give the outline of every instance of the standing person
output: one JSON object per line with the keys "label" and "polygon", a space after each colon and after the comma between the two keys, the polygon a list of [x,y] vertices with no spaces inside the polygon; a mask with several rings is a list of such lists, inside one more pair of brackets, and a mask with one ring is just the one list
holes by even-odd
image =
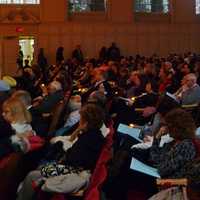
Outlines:
{"label": "standing person", "polygon": [[24,63],[25,61],[24,69],[28,68],[32,68],[31,67],[29,63],[29,59],[25,59]]}
{"label": "standing person", "polygon": [[82,50],[81,51],[81,46],[79,45],[78,44],[74,50],[73,50],[72,54],[72,58],[74,58],[81,63],[83,62],[84,58]]}
{"label": "standing person", "polygon": [[43,79],[44,79],[46,83],[47,79],[46,69],[48,65],[47,60],[44,54],[44,50],[45,49],[41,48],[40,49],[38,56],[37,62],[39,67],[40,67],[41,70],[43,75]]}
{"label": "standing person", "polygon": [[108,55],[107,57],[108,52],[107,54],[108,51],[106,47],[104,46],[100,49],[99,56],[100,61],[102,61],[102,62],[106,60],[107,60]]}
{"label": "standing person", "polygon": [[120,59],[120,49],[116,46],[117,45],[113,42],[109,48],[108,49],[108,59],[114,61],[116,61]]}
{"label": "standing person", "polygon": [[18,69],[23,68],[23,62],[24,56],[23,52],[21,48],[21,46],[19,46],[19,51],[17,61]]}
{"label": "standing person", "polygon": [[63,54],[64,48],[63,47],[59,47],[56,52],[56,62],[58,65],[61,64],[62,61],[64,61],[64,58]]}

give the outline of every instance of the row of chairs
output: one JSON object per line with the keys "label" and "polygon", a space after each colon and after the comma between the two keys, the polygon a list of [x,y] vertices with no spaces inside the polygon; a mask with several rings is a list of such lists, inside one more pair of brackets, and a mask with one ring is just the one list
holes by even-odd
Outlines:
{"label": "row of chairs", "polygon": [[113,138],[114,132],[113,125],[112,121],[109,126],[110,132],[107,137],[104,145],[98,160],[94,171],[90,179],[90,183],[88,187],[81,190],[75,193],[67,194],[54,194],[50,195],[47,193],[40,191],[42,190],[39,191],[37,196],[38,196],[37,200],[68,200],[75,199],[94,200],[100,200],[101,198],[101,188],[108,175],[107,166],[109,161],[112,157],[112,152]]}

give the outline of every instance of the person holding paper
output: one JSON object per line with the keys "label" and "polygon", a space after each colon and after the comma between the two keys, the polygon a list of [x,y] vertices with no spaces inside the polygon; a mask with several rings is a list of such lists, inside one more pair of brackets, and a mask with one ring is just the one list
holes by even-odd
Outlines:
{"label": "person holding paper", "polygon": [[[164,116],[166,125],[161,127],[157,134],[154,137],[153,141],[153,145],[149,148],[150,154],[145,162],[140,153],[139,157],[136,151],[132,152],[133,159],[147,163],[151,166],[148,166],[145,171],[145,166],[143,172],[141,172],[141,167],[146,165],[140,165],[140,170],[135,170],[137,163],[131,162],[131,166],[128,160],[131,157],[127,155],[127,160],[124,165],[121,169],[121,173],[115,180],[115,189],[113,193],[117,200],[120,196],[126,195],[128,188],[134,188],[132,189],[138,191],[142,190],[147,196],[152,195],[154,191],[155,193],[156,187],[155,181],[157,177],[166,178],[178,178],[187,177],[187,172],[185,166],[194,160],[196,156],[196,149],[193,143],[194,133],[196,128],[193,120],[189,114],[185,111],[181,109],[174,109]],[[167,137],[166,133],[170,133],[168,137],[175,139],[164,143],[160,138]],[[117,187],[120,187],[119,192],[115,192]],[[132,170],[129,170],[130,166]],[[158,174],[156,176],[152,174]],[[110,193],[113,191],[109,191]]]}
{"label": "person holding paper", "polygon": [[181,109],[174,109],[165,116],[165,120],[170,136],[175,139],[172,142],[165,145],[161,148],[159,147],[161,136],[166,133],[164,129],[159,132],[154,139],[153,144],[150,150],[150,158],[155,167],[157,167],[159,173],[162,178],[177,178],[186,177],[187,173],[185,167],[189,162],[193,161],[196,156],[196,149],[194,143],[193,145],[193,140],[195,136],[195,128],[196,130],[195,124],[190,114],[185,111]]}
{"label": "person holding paper", "polygon": [[200,87],[197,83],[197,78],[195,74],[192,73],[185,75],[182,81],[182,86],[175,94],[176,97],[181,101],[182,105],[186,105],[199,104],[200,102]]}

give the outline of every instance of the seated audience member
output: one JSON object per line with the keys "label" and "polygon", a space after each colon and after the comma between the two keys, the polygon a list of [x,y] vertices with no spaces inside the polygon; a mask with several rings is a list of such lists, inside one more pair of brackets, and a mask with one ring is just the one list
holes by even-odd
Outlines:
{"label": "seated audience member", "polygon": [[69,66],[65,66],[63,65],[60,69],[56,76],[54,76],[53,80],[56,81],[60,82],[62,86],[63,91],[65,92],[69,90],[71,90],[72,84],[72,80],[67,69],[65,69]]}
{"label": "seated audience member", "polygon": [[10,137],[13,147],[16,147],[16,150],[19,150],[23,152],[26,152],[28,147],[28,141],[27,141],[29,136],[35,135],[35,131],[33,130],[31,124],[30,126],[31,120],[31,116],[30,112],[26,109],[25,105],[19,100],[16,98],[10,98],[4,102],[3,107],[3,112],[2,114],[5,120],[10,124],[12,128],[15,132],[15,134]]}
{"label": "seated audience member", "polygon": [[95,69],[93,72],[93,77],[92,81],[93,85],[87,92],[82,95],[82,103],[85,104],[83,103],[87,102],[89,96],[93,91],[100,90],[104,92],[107,98],[108,98],[112,97],[113,93],[112,92],[111,86],[110,85],[106,79],[106,72],[100,69]]}
{"label": "seated audience member", "polygon": [[[135,143],[135,140],[133,140],[128,137],[120,136],[120,145],[124,144],[123,145],[129,150],[132,145],[132,149],[136,148],[139,149],[149,149],[152,145],[153,140],[155,133],[157,133],[161,127],[162,123],[163,125],[165,115],[172,110],[176,108],[180,108],[180,104],[176,101],[167,95],[160,97],[158,101],[156,101],[157,106],[156,107],[156,112],[154,116],[152,116],[152,121],[148,121],[145,125],[141,127],[141,131],[140,136],[143,141],[142,143]],[[164,135],[163,139],[170,138],[167,136],[166,138]],[[140,119],[139,119],[140,121],[142,120]],[[126,139],[123,138],[128,138]]]}
{"label": "seated audience member", "polygon": [[74,95],[76,96],[72,96],[70,99],[68,107],[69,107],[69,112],[70,112],[66,122],[65,121],[64,127],[70,127],[77,123],[78,121],[79,123],[80,117],[80,116],[79,112],[81,108],[81,97],[78,95]]}
{"label": "seated audience member", "polygon": [[[157,134],[155,136],[153,142],[153,146],[149,145],[149,153],[144,155],[145,151],[133,151],[133,156],[141,160],[146,162],[150,161],[151,165],[157,168],[161,178],[180,178],[187,177],[188,174],[192,174],[188,170],[188,164],[194,160],[196,156],[196,148],[193,142],[195,129],[195,125],[190,115],[185,111],[181,109],[174,109],[168,113],[165,117],[165,125],[161,127]],[[155,192],[156,187],[155,182],[155,178],[134,171],[129,169],[130,165],[128,152],[123,151],[121,152],[122,156],[118,158],[118,164],[114,165],[116,171],[117,170],[121,169],[118,177],[114,179],[117,182],[113,182],[114,188],[116,194],[111,194],[118,199],[126,199],[125,191],[127,191],[129,187],[137,191],[142,191],[147,194],[150,195]],[[119,187],[121,191],[117,192],[115,187]],[[125,163],[122,166],[121,162]],[[145,181],[146,185],[143,184]],[[110,192],[112,193],[112,188]],[[119,169],[116,167],[120,167]]]}
{"label": "seated audience member", "polygon": [[155,66],[152,63],[148,62],[144,64],[143,73],[141,75],[141,80],[143,88],[145,88],[145,85],[148,83],[146,82],[151,82],[153,86],[154,85],[157,85],[155,70]]}
{"label": "seated audience member", "polygon": [[[178,178],[187,177],[187,173],[188,173],[185,169],[186,164],[194,160],[197,154],[195,146],[193,140],[195,136],[195,132],[196,128],[193,120],[189,113],[181,109],[175,109],[168,113],[165,117],[166,126],[168,130],[164,129],[157,134],[154,139],[153,144],[150,150],[150,159],[154,164],[154,166],[158,168],[159,173],[162,178]],[[165,145],[160,149],[159,144],[162,135],[166,134],[167,130],[169,134],[174,140],[170,143]]]}
{"label": "seated audience member", "polygon": [[13,98],[17,98],[22,102],[23,102],[27,110],[31,113],[32,119],[31,124],[33,128],[37,134],[37,135],[44,136],[46,133],[47,135],[49,125],[47,120],[44,119],[40,113],[36,112],[33,106],[32,105],[32,100],[29,92],[22,90],[17,90],[19,91],[15,91],[12,95]]}
{"label": "seated audience member", "polygon": [[121,68],[119,71],[119,79],[117,80],[119,87],[124,88],[125,89],[127,85],[127,81],[129,77],[129,70],[126,68]]}
{"label": "seated audience member", "polygon": [[145,86],[145,93],[144,93],[136,98],[135,103],[134,101],[134,106],[138,108],[143,107],[152,106],[156,106],[158,98],[158,93],[157,95],[155,86],[153,89],[153,86],[151,82],[147,82],[147,84]]}
{"label": "seated audience member", "polygon": [[186,105],[197,104],[200,102],[200,87],[197,83],[197,78],[194,73],[189,73],[191,74],[186,75],[183,80],[182,83],[183,84],[181,88],[175,93],[175,96],[181,101],[182,105]]}
{"label": "seated audience member", "polygon": [[183,76],[187,76],[186,75],[191,73],[192,72],[188,63],[184,62],[182,65],[181,72]]}
{"label": "seated audience member", "polygon": [[[70,112],[66,121],[63,128],[62,128],[55,132],[57,136],[62,135],[65,133],[67,133],[69,129],[75,126],[80,121],[80,117],[81,101],[80,96],[76,95],[77,96],[72,96],[69,102],[69,106]],[[88,103],[92,103],[96,104],[104,109],[104,112],[107,114],[105,106],[106,106],[106,97],[104,93],[100,91],[95,91],[91,93],[88,99]]]}
{"label": "seated audience member", "polygon": [[105,70],[106,74],[106,80],[111,81],[117,81],[119,69],[119,66],[117,62],[109,61],[108,64],[108,69],[106,69],[108,70],[102,68],[103,72]]}
{"label": "seated audience member", "polygon": [[17,87],[19,88],[27,91],[30,92],[32,98],[33,98],[37,97],[40,93],[40,89],[39,91],[37,87],[36,88],[37,82],[37,78],[35,73],[32,68],[28,68],[24,69],[24,71],[21,71],[19,76],[17,78],[16,76],[17,83]]}
{"label": "seated audience member", "polygon": [[51,136],[55,135],[56,136],[61,136],[65,134],[70,134],[71,132],[71,128],[73,131],[75,127],[76,129],[76,126],[80,119],[80,114],[79,112],[81,108],[81,97],[79,95],[75,95],[71,97],[69,101],[68,108],[69,112],[67,114],[67,118],[65,119],[66,121],[64,123],[64,127],[61,128],[56,131],[57,132],[50,133]]}
{"label": "seated audience member", "polygon": [[130,82],[128,86],[127,93],[127,97],[130,98],[134,96],[138,96],[142,94],[143,90],[142,81],[140,77],[140,75],[138,71],[135,71],[131,72],[131,74],[129,78],[129,82]]}
{"label": "seated audience member", "polygon": [[91,62],[87,62],[85,66],[85,70],[81,73],[81,76],[78,80],[79,84],[83,86],[89,86],[91,81],[93,69],[94,67],[92,63]]}
{"label": "seated audience member", "polygon": [[39,113],[51,113],[53,109],[59,101],[63,99],[63,93],[61,83],[57,81],[50,82],[47,88],[47,94],[44,94],[44,97],[39,97],[34,100],[38,101],[36,106],[34,106],[34,109]]}
{"label": "seated audience member", "polygon": [[[81,117],[78,129],[75,132],[71,137],[70,140],[73,144],[65,153],[64,157],[60,161],[64,166],[65,164],[65,169],[70,169],[70,167],[74,171],[73,175],[76,174],[75,170],[79,171],[83,171],[87,170],[92,173],[96,165],[97,160],[99,156],[103,145],[105,140],[104,136],[101,133],[100,129],[103,123],[104,117],[103,110],[93,104],[88,104],[83,107],[80,112]],[[32,186],[32,181],[37,181],[43,178],[40,170],[36,170],[29,173],[25,179],[22,187],[19,192],[17,200],[26,200],[33,199],[34,193]],[[66,178],[66,183],[64,186],[64,191],[68,190],[68,188],[73,188],[71,187],[72,183],[71,181],[70,174],[71,170],[67,170],[69,172],[64,175],[57,175],[59,176],[63,176],[63,178]],[[76,185],[79,185],[78,181],[75,185],[75,189],[71,189],[72,192],[77,189]],[[50,177],[46,178],[45,182],[49,180],[56,177]],[[54,184],[55,190],[58,187]]]}
{"label": "seated audience member", "polygon": [[166,95],[159,98],[157,103],[155,116],[153,122],[151,126],[151,130],[153,134],[157,132],[160,127],[160,125],[164,119],[165,115],[172,110],[177,108],[181,108],[180,107],[179,101],[178,103],[177,101],[166,94]]}
{"label": "seated audience member", "polygon": [[[144,138],[142,143],[136,144],[132,146],[132,150],[133,148],[142,149],[147,149],[151,147],[153,142],[153,139],[155,135],[159,130],[161,127],[162,129],[162,124],[165,123],[164,120],[166,114],[174,109],[180,108],[180,104],[173,99],[166,95],[161,98],[160,98],[158,102],[156,114],[154,116],[153,121],[151,125],[145,125],[145,126],[141,133]],[[167,132],[165,136],[164,134],[161,139],[161,140],[162,145],[164,141],[166,144],[169,140],[171,143],[171,138]]]}
{"label": "seated audience member", "polygon": [[163,67],[160,69],[159,75],[160,81],[159,89],[159,93],[161,93],[161,94],[165,92],[167,89],[167,88],[171,86],[172,82],[172,74],[170,70],[171,69],[167,69]]}

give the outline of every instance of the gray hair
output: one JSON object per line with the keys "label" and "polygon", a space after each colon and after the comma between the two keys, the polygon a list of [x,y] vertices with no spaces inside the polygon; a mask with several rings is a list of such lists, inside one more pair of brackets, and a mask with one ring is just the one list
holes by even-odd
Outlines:
{"label": "gray hair", "polygon": [[190,73],[188,74],[184,77],[195,82],[196,83],[197,82],[197,78],[195,74],[194,73]]}

